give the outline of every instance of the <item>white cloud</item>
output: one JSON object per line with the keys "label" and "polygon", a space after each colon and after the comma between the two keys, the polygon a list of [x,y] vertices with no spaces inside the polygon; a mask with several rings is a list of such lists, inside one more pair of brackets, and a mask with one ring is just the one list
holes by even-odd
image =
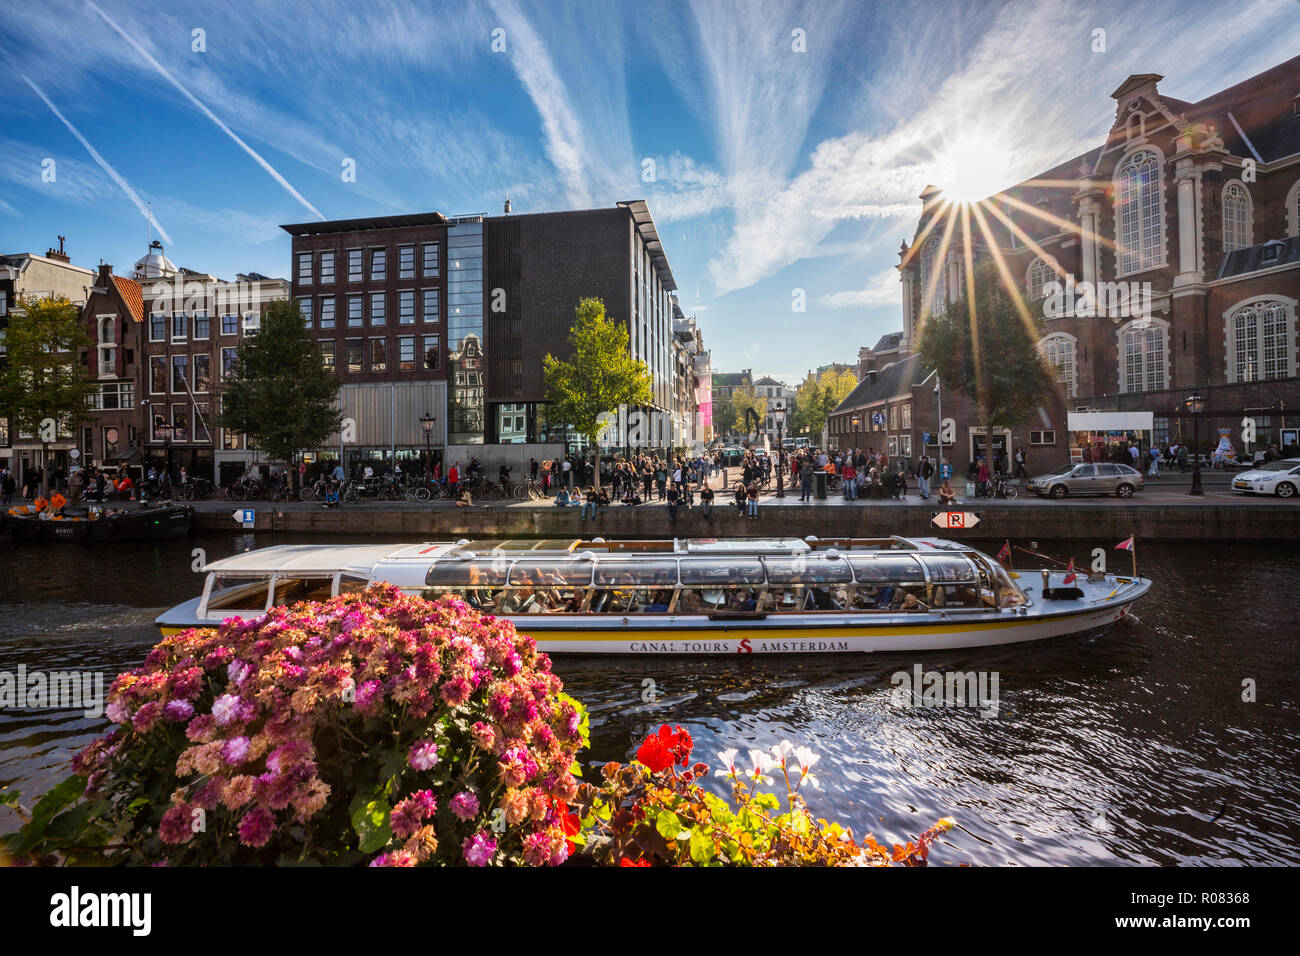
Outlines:
{"label": "white cloud", "polygon": [[898,269],[890,268],[873,275],[864,289],[845,291],[827,294],[820,299],[820,303],[830,308],[871,307],[886,306],[901,306],[901,285]]}

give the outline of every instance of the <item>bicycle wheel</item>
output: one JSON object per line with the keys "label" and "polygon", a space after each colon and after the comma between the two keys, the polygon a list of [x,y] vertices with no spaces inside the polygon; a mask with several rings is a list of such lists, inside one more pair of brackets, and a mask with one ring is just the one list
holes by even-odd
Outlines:
{"label": "bicycle wheel", "polygon": [[529,497],[529,490],[526,483],[520,483],[512,488],[512,497],[516,500],[522,501]]}
{"label": "bicycle wheel", "polygon": [[432,496],[432,492],[428,486],[423,486],[415,491],[416,500],[422,502],[426,502],[430,500]]}
{"label": "bicycle wheel", "polygon": [[1004,497],[1008,500],[1012,500],[1016,499],[1018,492],[1016,488],[1012,486],[1007,486],[1004,490]]}
{"label": "bicycle wheel", "polygon": [[315,499],[316,495],[315,487],[312,485],[303,485],[299,492],[299,498],[304,501],[310,501]]}

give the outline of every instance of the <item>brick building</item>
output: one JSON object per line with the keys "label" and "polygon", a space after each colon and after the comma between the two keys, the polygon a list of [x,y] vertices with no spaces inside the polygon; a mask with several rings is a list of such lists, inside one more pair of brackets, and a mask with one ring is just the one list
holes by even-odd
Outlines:
{"label": "brick building", "polygon": [[[1140,413],[1152,422],[1142,444],[1194,436],[1185,400],[1199,392],[1209,403],[1199,427],[1204,453],[1225,429],[1237,450],[1254,451],[1272,442],[1295,442],[1297,387],[1297,301],[1300,297],[1300,56],[1193,104],[1161,92],[1157,74],[1130,75],[1112,94],[1117,108],[1111,130],[1098,146],[971,207],[974,257],[1001,259],[1029,310],[1045,317],[1040,349],[1057,376],[1057,392],[1031,424],[994,433],[994,447],[1012,456],[1016,447],[1038,446],[1035,462],[1047,467],[1079,456],[1083,443],[1101,444],[1130,435],[1069,428],[1070,412]],[[958,298],[964,286],[964,246],[956,208],[931,186],[922,193],[923,209],[913,242],[900,251],[903,331],[860,354],[860,368],[883,370],[913,354],[925,319]],[[985,443],[981,428],[960,398],[944,394],[944,417],[953,419],[953,460],[964,463]],[[833,415],[830,433],[849,443],[853,419],[867,407],[856,392]],[[919,449],[921,415],[913,414],[909,442]],[[1252,424],[1256,440],[1243,450],[1246,419]]]}
{"label": "brick building", "polygon": [[[653,400],[646,408],[621,409],[602,438],[603,446],[666,446],[672,439],[672,409],[675,397],[672,318],[676,285],[646,203],[634,200],[605,209],[510,215],[447,217],[439,213],[284,225],[293,238],[292,295],[299,300],[341,381],[343,416],[353,419],[355,434],[342,448],[346,458],[420,458],[427,441],[418,419],[425,413],[438,419],[427,440],[436,455],[522,461],[578,447],[563,423],[547,420],[542,360],[548,352],[565,358],[578,300],[588,295],[603,299],[608,314],[628,326],[631,353],[646,362],[653,376]],[[335,435],[328,449],[341,448]],[[497,446],[486,457],[483,446]]]}

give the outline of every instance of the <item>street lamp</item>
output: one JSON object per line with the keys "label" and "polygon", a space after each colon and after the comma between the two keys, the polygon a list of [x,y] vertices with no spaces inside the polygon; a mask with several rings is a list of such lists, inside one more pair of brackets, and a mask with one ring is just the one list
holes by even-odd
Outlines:
{"label": "street lamp", "polygon": [[861,418],[860,414],[854,414],[851,419],[851,423],[854,435],[854,452],[860,447],[860,432]]}
{"label": "street lamp", "polygon": [[778,450],[777,483],[776,498],[785,498],[783,478],[785,466],[785,457],[783,439],[783,424],[784,408],[779,401],[773,410],[775,414],[778,433]]}
{"label": "street lamp", "polygon": [[432,431],[436,422],[436,418],[427,412],[418,419],[425,434],[426,442],[426,457],[425,461],[427,474],[432,474],[431,449],[430,444]]}
{"label": "street lamp", "polygon": [[1188,397],[1184,403],[1185,407],[1192,417],[1194,426],[1193,457],[1193,472],[1191,488],[1187,494],[1197,496],[1204,496],[1201,480],[1199,450],[1199,417],[1204,413],[1206,406],[1206,399],[1198,392]]}

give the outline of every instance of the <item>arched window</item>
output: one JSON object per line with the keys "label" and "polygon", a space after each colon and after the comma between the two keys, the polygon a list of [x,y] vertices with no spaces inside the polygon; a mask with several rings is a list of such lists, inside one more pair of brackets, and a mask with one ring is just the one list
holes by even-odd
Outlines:
{"label": "arched window", "polygon": [[1060,275],[1059,267],[1054,259],[1039,256],[1029,267],[1027,271],[1026,285],[1029,301],[1035,301],[1043,298],[1046,294],[1044,290],[1046,283],[1056,280]]}
{"label": "arched window", "polygon": [[1294,304],[1287,300],[1276,299],[1240,303],[1226,314],[1226,338],[1229,382],[1240,383],[1295,376],[1293,332]]}
{"label": "arched window", "polygon": [[1116,173],[1115,206],[1121,275],[1144,271],[1163,266],[1163,231],[1162,198],[1163,179],[1160,158],[1154,150],[1146,149],[1135,152],[1123,161]]}
{"label": "arched window", "polygon": [[1250,198],[1244,187],[1239,182],[1230,182],[1224,188],[1222,194],[1223,224],[1223,249],[1225,253],[1251,246],[1251,205]]}
{"label": "arched window", "polygon": [[[946,283],[943,274],[943,264],[939,256],[940,239],[936,236],[931,238],[926,244],[922,253],[921,269],[922,275],[922,296],[923,310],[928,297],[932,296],[928,314],[934,316],[939,315],[943,310],[946,300]],[[939,275],[935,279],[936,269]]]}
{"label": "arched window", "polygon": [[1121,393],[1153,391],[1164,389],[1167,383],[1167,343],[1168,325],[1162,321],[1144,318],[1132,321],[1121,327],[1118,334],[1120,369],[1119,387]]}
{"label": "arched window", "polygon": [[1063,384],[1065,396],[1071,398],[1077,396],[1076,369],[1076,348],[1074,338],[1061,332],[1044,337],[1040,342],[1039,347],[1046,363],[1055,370],[1057,381]]}

